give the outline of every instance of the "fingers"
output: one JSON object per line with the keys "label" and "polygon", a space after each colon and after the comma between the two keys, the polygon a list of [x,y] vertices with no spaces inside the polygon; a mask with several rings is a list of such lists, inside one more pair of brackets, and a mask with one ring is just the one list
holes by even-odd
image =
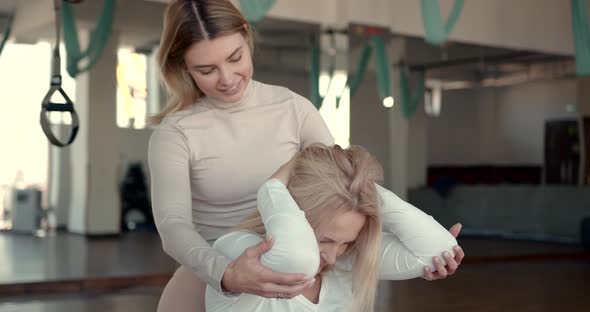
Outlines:
{"label": "fingers", "polygon": [[254,246],[247,248],[244,253],[245,253],[248,258],[254,258],[258,259],[264,253],[271,249],[274,242],[272,236],[269,236],[266,240],[262,241]]}
{"label": "fingers", "polygon": [[299,285],[304,284],[311,279],[304,274],[286,273],[279,273],[268,270],[263,277],[265,281],[269,283],[288,286],[293,285]]}
{"label": "fingers", "polygon": [[311,279],[304,283],[296,285],[289,286],[285,285],[281,285],[270,283],[264,284],[262,289],[261,296],[269,298],[280,298],[289,299],[297,296],[303,293],[303,291],[315,283],[315,279]]}
{"label": "fingers", "polygon": [[282,181],[284,185],[288,185],[288,183],[292,174],[295,164],[295,160],[299,154],[295,154],[289,161],[284,164],[273,174],[272,178],[276,178]]}
{"label": "fingers", "polygon": [[422,277],[427,280],[429,281],[433,281],[435,278],[435,277],[431,270],[429,266],[425,266],[424,271],[424,275]]}
{"label": "fingers", "polygon": [[454,258],[449,252],[444,252],[443,256],[446,262],[446,266],[442,262],[439,257],[434,257],[433,260],[435,266],[436,272],[432,272],[431,268],[427,266],[424,269],[424,273],[422,277],[427,280],[431,281],[445,278],[455,273],[462,261],[465,255],[464,252],[460,246],[455,246],[453,249],[455,256]]}
{"label": "fingers", "polygon": [[447,274],[447,275],[451,275],[454,274],[458,266],[458,264],[455,260],[451,255],[450,253],[445,251],[443,254],[443,258],[444,257],[447,264],[446,266]]}
{"label": "fingers", "polygon": [[442,262],[439,257],[434,257],[433,261],[439,278],[446,278],[446,277],[448,274],[447,270]]}
{"label": "fingers", "polygon": [[227,268],[222,279],[222,285],[229,290],[253,294],[269,298],[291,298],[300,294],[308,287],[313,284],[312,279],[303,274],[299,274],[277,273],[266,267],[260,263],[260,256],[273,247],[273,239],[269,236],[266,240],[246,249],[242,255]]}
{"label": "fingers", "polygon": [[453,249],[455,253],[455,260],[458,266],[459,265],[463,259],[465,255],[464,251],[463,250],[460,246],[455,246]]}
{"label": "fingers", "polygon": [[462,228],[462,224],[460,223],[456,223],[458,224],[453,225],[449,230],[450,233],[456,238],[457,238]]}

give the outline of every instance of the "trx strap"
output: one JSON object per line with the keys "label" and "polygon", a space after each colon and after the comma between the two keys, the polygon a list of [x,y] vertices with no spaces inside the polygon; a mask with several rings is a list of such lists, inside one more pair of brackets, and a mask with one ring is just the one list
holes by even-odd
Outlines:
{"label": "trx strap", "polygon": [[[42,107],[40,115],[40,121],[43,131],[50,142],[54,145],[59,147],[63,147],[71,144],[76,137],[79,127],[79,118],[74,108],[74,104],[61,87],[62,83],[61,68],[61,61],[59,49],[60,43],[61,26],[60,19],[61,0],[54,0],[55,17],[56,27],[56,42],[53,50],[52,73],[50,87],[42,102]],[[70,112],[72,121],[70,137],[65,143],[56,138],[51,129],[48,117],[49,112]],[[55,103],[51,102],[51,97],[56,92],[60,92],[66,103]]]}
{"label": "trx strap", "polygon": [[3,34],[2,38],[0,38],[0,55],[1,55],[5,44],[10,36],[11,32],[12,24],[13,20],[13,16],[12,15],[7,18],[7,22],[6,27]]}

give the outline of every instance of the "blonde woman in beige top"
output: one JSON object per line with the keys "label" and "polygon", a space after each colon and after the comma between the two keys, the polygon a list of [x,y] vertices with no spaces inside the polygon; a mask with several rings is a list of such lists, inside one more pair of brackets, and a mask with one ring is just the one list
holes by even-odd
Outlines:
{"label": "blonde woman in beige top", "polygon": [[[276,273],[261,264],[258,258],[272,247],[272,242],[264,241],[248,249],[241,255],[232,261],[211,247],[213,242],[240,222],[243,217],[256,209],[256,192],[265,180],[303,148],[313,143],[333,144],[333,139],[318,112],[309,101],[285,88],[260,83],[252,80],[253,67],[251,57],[253,42],[250,28],[240,12],[227,0],[176,0],[170,2],[166,10],[159,54],[160,71],[170,95],[169,106],[152,119],[157,126],[150,140],[148,155],[149,159],[154,216],[164,250],[181,265],[167,285],[160,300],[158,311],[204,311],[204,296],[206,284],[222,294],[245,293],[271,298],[281,296],[287,298],[298,296],[312,285],[312,280],[303,274]],[[446,256],[438,265],[435,273],[425,270],[423,277],[430,280],[442,278],[455,271],[464,256],[458,245],[454,257]],[[458,227],[451,232],[456,236]]]}

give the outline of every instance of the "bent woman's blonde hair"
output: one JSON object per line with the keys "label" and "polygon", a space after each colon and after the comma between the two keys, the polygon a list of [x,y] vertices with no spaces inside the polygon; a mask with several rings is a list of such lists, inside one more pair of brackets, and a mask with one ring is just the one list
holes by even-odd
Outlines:
{"label": "bent woman's blonde hair", "polygon": [[[365,223],[356,240],[348,249],[345,254],[354,257],[353,278],[353,303],[350,311],[356,311],[367,312],[372,311],[377,287],[380,258],[381,238],[381,223],[379,213],[379,205],[375,183],[381,181],[383,175],[381,166],[376,159],[360,146],[354,146],[344,149],[337,145],[332,147],[317,144],[306,148],[296,157],[294,169],[287,188],[299,206],[304,212],[307,219],[317,235],[337,215],[350,211],[355,211],[365,216]],[[238,225],[238,229],[253,231],[265,237],[266,232],[259,213],[255,213]]]}
{"label": "bent woman's blonde hair", "polygon": [[251,51],[253,51],[253,39],[251,28],[242,14],[229,0],[172,0],[168,5],[165,11],[163,28],[158,55],[158,59],[160,70],[169,98],[167,105],[161,112],[150,118],[150,122],[159,124],[167,114],[179,111],[196,102],[203,96],[203,92],[199,89],[188,72],[184,60],[184,56],[189,48],[195,43],[237,33],[243,34]]}

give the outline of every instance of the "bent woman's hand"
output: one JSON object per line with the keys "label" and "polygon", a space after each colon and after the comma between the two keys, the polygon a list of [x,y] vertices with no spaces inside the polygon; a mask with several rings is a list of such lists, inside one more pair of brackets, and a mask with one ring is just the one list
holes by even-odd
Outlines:
{"label": "bent woman's hand", "polygon": [[273,243],[272,239],[267,239],[247,249],[228,266],[222,278],[221,284],[223,289],[227,291],[252,294],[268,298],[292,298],[303,293],[303,291],[313,284],[314,279],[302,274],[279,273],[275,272],[261,264],[260,260],[260,256],[271,248]]}
{"label": "bent woman's hand", "polygon": [[290,178],[293,173],[293,170],[295,166],[295,160],[299,154],[295,154],[289,161],[284,164],[273,174],[271,178],[276,178],[280,180],[281,180],[284,185],[288,185]]}
{"label": "bent woman's hand", "polygon": [[[458,268],[465,255],[464,250],[458,245],[453,248],[455,255],[453,258],[450,253],[446,252],[443,253],[443,257],[445,258],[446,264],[445,266],[439,257],[434,257],[433,261],[435,265],[436,271],[433,273],[427,265],[424,269],[424,273],[422,277],[427,280],[432,281],[442,279],[454,274]],[[462,227],[461,223],[457,223],[448,230],[456,239],[460,232]]]}

